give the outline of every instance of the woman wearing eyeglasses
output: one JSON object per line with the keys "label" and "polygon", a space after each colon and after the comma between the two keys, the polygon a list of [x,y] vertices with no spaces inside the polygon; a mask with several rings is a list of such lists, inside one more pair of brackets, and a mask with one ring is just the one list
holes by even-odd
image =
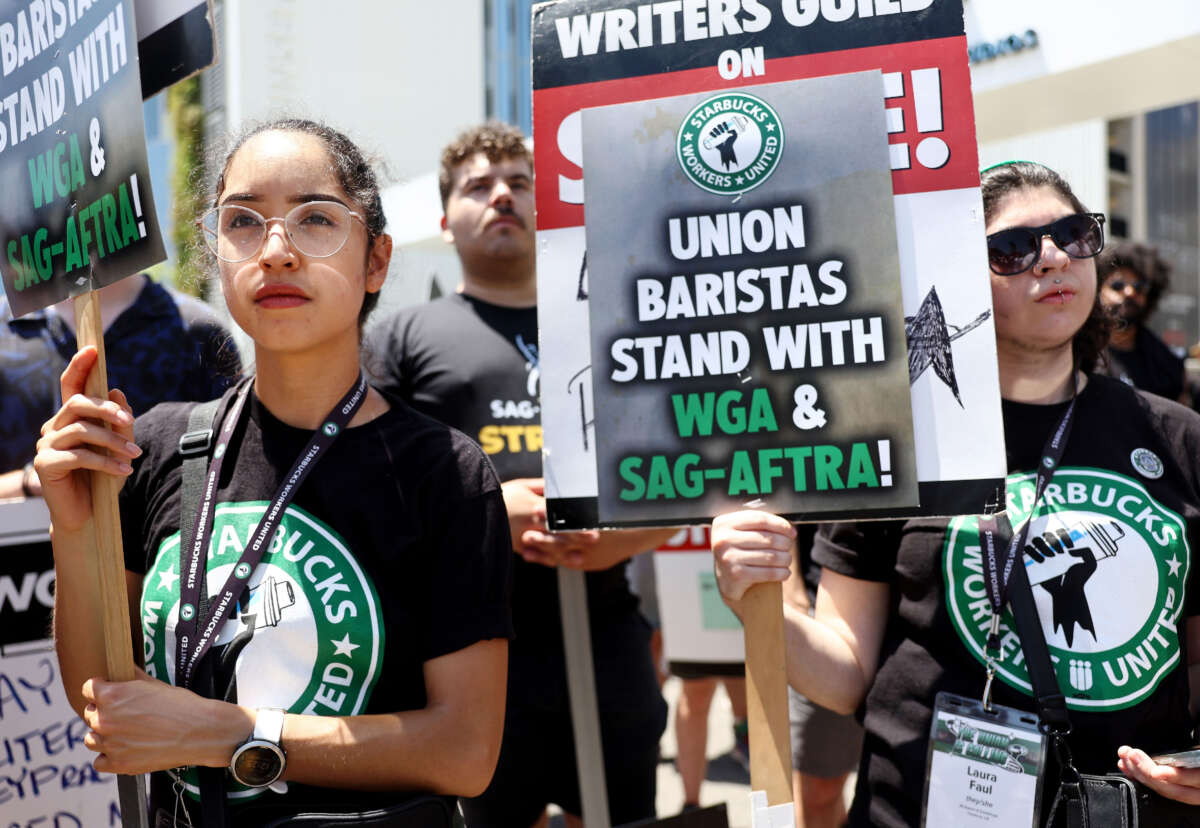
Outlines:
{"label": "woman wearing eyeglasses", "polygon": [[[83,397],[84,379],[97,360],[94,350],[82,349],[62,376],[64,407],[44,427],[36,463],[51,513],[57,576],[55,636],[67,694],[90,728],[84,744],[98,753],[96,769],[128,774],[151,772],[151,818],[155,825],[277,825],[301,813],[391,812],[372,825],[439,825],[448,819],[453,795],[475,795],[487,787],[498,753],[504,708],[508,615],[509,534],[499,483],[481,450],[464,437],[366,385],[359,368],[359,328],[383,284],[391,251],[375,176],[355,145],[333,129],[307,121],[281,121],[253,131],[233,147],[217,183],[215,205],[201,220],[230,313],[254,342],[256,372],[206,413],[189,404],[160,405],[134,423],[119,390],[108,401]],[[93,585],[86,576],[84,531],[92,510],[82,469],[123,478],[121,509],[133,627],[147,675],[132,682],[107,683]]]}
{"label": "woman wearing eyeglasses", "polygon": [[[1192,745],[1188,666],[1200,659],[1200,625],[1191,545],[1200,540],[1200,417],[1171,401],[1137,392],[1115,379],[1090,373],[1106,341],[1107,322],[1098,302],[1094,258],[1103,247],[1102,216],[1089,214],[1058,174],[1038,164],[1015,162],[984,170],[982,183],[1008,465],[1008,513],[1018,540],[1025,515],[1034,514],[1014,562],[1024,570],[1071,724],[1067,740],[1079,772],[1123,772],[1177,801],[1200,803],[1200,771],[1158,765],[1146,755]],[[841,712],[861,711],[866,735],[850,825],[908,826],[921,823],[935,697],[942,691],[980,701],[987,681],[986,656],[992,620],[979,518],[956,518],[824,525],[819,531],[812,558],[825,567],[813,618],[785,609],[790,683],[815,702]],[[741,511],[715,519],[712,539],[721,594],[736,612],[748,586],[786,579],[794,530],[786,520],[762,511]],[[1001,612],[991,702],[1033,713],[1028,662],[1016,636],[1011,609]],[[990,780],[961,773],[945,782],[961,792],[963,807],[986,812],[997,806]],[[1046,822],[1061,778],[1052,757],[1044,770],[1040,820]],[[1006,758],[970,738],[962,740],[965,754]],[[1189,812],[1154,824],[1193,824],[1200,812]],[[1033,793],[1023,818],[995,824],[1032,824]],[[1046,488],[1038,497],[1036,471],[1048,467]],[[1065,444],[1051,438],[1068,422]]]}

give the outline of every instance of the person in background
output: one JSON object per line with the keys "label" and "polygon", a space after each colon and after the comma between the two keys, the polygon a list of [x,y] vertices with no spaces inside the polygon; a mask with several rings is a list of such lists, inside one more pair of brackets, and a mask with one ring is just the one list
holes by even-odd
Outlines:
{"label": "person in background", "polygon": [[1096,265],[1100,283],[1100,302],[1116,320],[1106,352],[1109,373],[1136,388],[1188,404],[1191,397],[1185,393],[1184,362],[1146,325],[1169,282],[1170,267],[1154,247],[1127,241],[1109,247],[1098,256]]}
{"label": "person in background", "polygon": [[[98,292],[104,329],[109,385],[123,389],[136,417],[160,402],[209,400],[219,396],[236,381],[242,371],[237,348],[225,327],[206,304],[156,283],[142,273],[101,288]],[[6,299],[0,296],[0,499],[41,495],[40,483],[31,466],[41,425],[60,407],[59,378],[77,348],[72,300],[14,319]]]}
{"label": "person in background", "polygon": [[386,318],[368,333],[368,365],[380,386],[480,442],[502,479],[515,557],[513,607],[516,636],[509,653],[508,706],[497,775],[482,796],[462,802],[470,828],[519,828],[545,824],[547,803],[557,803],[577,826],[581,807],[567,688],[556,569],[561,566],[585,571],[609,807],[614,825],[653,817],[659,740],[668,712],[659,689],[649,645],[651,631],[624,576],[627,559],[666,540],[675,530],[551,533],[547,527],[541,456],[533,160],[518,129],[492,122],[463,132],[442,151],[439,184],[444,213],[441,223],[444,240],[453,245],[461,263],[462,281],[457,292]]}

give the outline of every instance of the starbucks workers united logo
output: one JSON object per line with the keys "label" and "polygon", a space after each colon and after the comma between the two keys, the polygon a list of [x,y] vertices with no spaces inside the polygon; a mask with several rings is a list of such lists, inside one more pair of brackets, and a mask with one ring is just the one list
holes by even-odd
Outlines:
{"label": "starbucks workers united logo", "polygon": [[[1184,523],[1178,515],[1162,506],[1133,478],[1093,469],[1068,468],[1057,471],[1032,519],[1028,543],[1018,563],[1026,568],[1059,684],[1071,709],[1102,711],[1130,707],[1145,699],[1181,660],[1176,624],[1182,612],[1190,559]],[[991,618],[976,517],[959,517],[948,525],[943,561],[947,606],[954,628],[966,647],[982,663]],[[1021,653],[1010,609],[1002,614],[1002,657],[996,674],[1006,683],[1029,694],[1031,690],[1027,666]],[[1034,478],[1029,474],[1009,477],[1007,485],[1009,517],[1018,529],[1034,503]]]}
{"label": "starbucks workers united logo", "polygon": [[710,97],[696,106],[685,118],[678,131],[676,145],[677,157],[683,171],[696,185],[710,192],[723,195],[736,195],[752,189],[763,183],[777,168],[784,146],[784,130],[779,116],[764,100],[743,92],[727,92]]}
{"label": "starbucks workers united logo", "polygon": [[[214,594],[231,572],[246,583],[247,592],[213,643],[224,663],[236,663],[237,702],[254,707],[277,707],[296,713],[343,716],[362,713],[381,672],[384,643],[383,617],[374,585],[335,530],[293,504],[287,509],[261,563],[255,569],[237,561],[269,504],[261,502],[218,504],[215,513],[207,581],[209,594]],[[192,606],[179,607],[179,534],[166,539],[144,580],[141,611],[147,673],[169,681],[175,672],[175,619],[194,614]],[[182,783],[193,796],[199,795],[193,770],[183,773]],[[263,791],[232,786],[229,795],[238,798],[259,796]]]}

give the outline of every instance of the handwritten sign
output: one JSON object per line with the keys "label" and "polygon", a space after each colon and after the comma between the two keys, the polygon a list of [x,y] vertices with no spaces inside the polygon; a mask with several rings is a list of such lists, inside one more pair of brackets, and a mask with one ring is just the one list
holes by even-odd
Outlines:
{"label": "handwritten sign", "polygon": [[48,638],[53,601],[54,568],[48,535],[48,516],[41,500],[0,503],[0,606],[0,825],[27,828],[103,828],[120,825],[115,776],[97,773],[91,765],[96,755],[82,745],[88,727],[73,711],[66,699],[52,642]]}

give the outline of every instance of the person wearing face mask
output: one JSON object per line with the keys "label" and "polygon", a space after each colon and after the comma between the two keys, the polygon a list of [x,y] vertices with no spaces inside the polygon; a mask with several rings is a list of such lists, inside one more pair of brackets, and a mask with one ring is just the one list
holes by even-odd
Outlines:
{"label": "person wearing face mask", "polygon": [[1107,366],[1110,374],[1139,389],[1185,403],[1190,401],[1185,391],[1184,362],[1169,349],[1147,324],[1169,282],[1170,267],[1153,247],[1135,242],[1122,242],[1103,251],[1097,259],[1097,271],[1100,282],[1100,299],[1103,306],[1116,320],[1106,352]]}
{"label": "person wearing face mask", "polygon": [[[101,772],[149,774],[152,825],[259,826],[360,823],[382,826],[449,826],[456,798],[484,790],[495,768],[503,720],[509,620],[509,538],[500,485],[486,457],[471,440],[368,385],[360,368],[360,327],[386,277],[391,250],[375,175],[357,147],[339,131],[307,120],[281,120],[253,129],[234,143],[217,181],[214,205],[201,220],[232,318],[253,341],[256,372],[206,411],[193,404],[160,404],[135,422],[123,392],[114,389],[107,400],[83,395],[84,380],[97,361],[95,348],[80,349],[62,375],[62,407],[44,426],[35,462],[52,520],[56,575],[55,640],[68,699],[90,728],[84,741]],[[133,681],[105,682],[104,644],[86,556],[91,503],[85,471],[121,478],[120,506],[132,629],[144,672]]]}
{"label": "person wearing face mask", "polygon": [[[951,518],[824,524],[817,533],[812,558],[824,568],[812,617],[784,604],[788,681],[812,700],[842,713],[858,712],[866,731],[850,825],[907,826],[920,824],[938,694],[991,702],[1032,715],[1030,643],[1044,637],[1059,721],[1070,725],[1059,752],[1049,750],[1041,772],[1040,823],[1048,821],[1070,753],[1080,773],[1122,772],[1167,799],[1174,812],[1153,825],[1194,825],[1200,812],[1178,803],[1200,804],[1200,770],[1161,765],[1147,755],[1193,744],[1188,667],[1200,662],[1200,587],[1190,549],[1200,538],[1200,416],[1181,405],[1092,372],[1107,341],[1108,318],[1099,304],[1094,257],[1103,249],[1103,216],[1089,213],[1059,175],[1038,163],[1010,162],[983,171],[982,186],[1008,469],[1005,513],[1016,544],[1007,544],[997,518],[968,515]],[[785,518],[746,509],[716,518],[712,536],[718,583],[725,600],[736,613],[750,585],[786,579],[796,530]],[[976,776],[933,777],[948,790],[978,792],[961,807],[994,810],[1014,803],[989,800],[993,788],[1030,750],[979,728],[963,728],[947,739],[957,752],[997,763]],[[993,614],[986,581],[1004,571],[984,549],[1011,552],[1016,576]],[[1021,819],[996,824],[1031,824],[1038,803],[1030,786]]]}

